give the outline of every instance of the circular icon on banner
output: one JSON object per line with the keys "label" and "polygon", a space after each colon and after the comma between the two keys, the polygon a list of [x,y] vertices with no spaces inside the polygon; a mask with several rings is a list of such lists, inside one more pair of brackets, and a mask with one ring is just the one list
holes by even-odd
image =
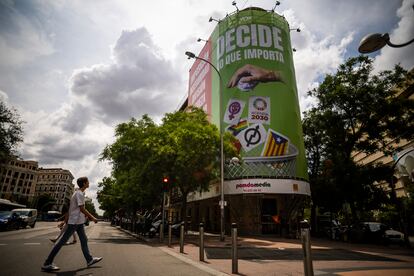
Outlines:
{"label": "circular icon on banner", "polygon": [[253,104],[254,108],[255,108],[260,111],[262,111],[266,110],[267,106],[267,105],[266,101],[261,98],[258,98],[254,100]]}
{"label": "circular icon on banner", "polygon": [[247,147],[251,146],[249,145],[254,145],[258,144],[261,140],[261,135],[259,129],[259,128],[258,124],[255,128],[251,128],[245,131],[244,136],[244,138],[247,143]]}
{"label": "circular icon on banner", "polygon": [[228,109],[228,110],[230,114],[229,113],[229,118],[231,121],[234,117],[234,115],[238,114],[240,112],[241,108],[241,106],[239,102],[234,102],[232,103],[231,103]]}

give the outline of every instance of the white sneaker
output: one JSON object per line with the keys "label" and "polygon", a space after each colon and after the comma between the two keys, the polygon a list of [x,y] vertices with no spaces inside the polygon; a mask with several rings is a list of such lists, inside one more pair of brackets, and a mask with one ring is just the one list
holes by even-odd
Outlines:
{"label": "white sneaker", "polygon": [[96,263],[100,262],[103,258],[104,257],[93,257],[93,258],[90,262],[89,261],[87,265],[88,267],[91,266]]}
{"label": "white sneaker", "polygon": [[56,271],[60,269],[60,268],[53,263],[48,265],[43,265],[42,268],[43,271],[51,272],[52,271]]}

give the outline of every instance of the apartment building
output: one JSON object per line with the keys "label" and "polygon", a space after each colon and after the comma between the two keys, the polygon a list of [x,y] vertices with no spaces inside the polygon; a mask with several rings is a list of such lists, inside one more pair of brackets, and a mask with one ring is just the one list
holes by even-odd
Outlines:
{"label": "apartment building", "polygon": [[37,178],[38,162],[34,161],[28,161],[22,160],[15,158],[13,158],[5,164],[0,164],[0,198],[6,199],[17,202],[27,205],[33,200],[34,194]]}
{"label": "apartment building", "polygon": [[39,168],[37,182],[35,190],[35,197],[39,196],[43,194],[48,194],[53,197],[56,201],[55,205],[51,208],[54,210],[61,211],[64,205],[69,205],[70,199],[74,191],[74,186],[72,182],[74,178],[71,172],[68,170],[60,168]]}

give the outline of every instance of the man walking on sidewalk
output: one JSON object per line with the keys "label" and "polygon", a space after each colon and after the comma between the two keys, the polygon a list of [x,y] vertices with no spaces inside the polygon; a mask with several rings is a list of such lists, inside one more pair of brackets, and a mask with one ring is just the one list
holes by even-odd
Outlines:
{"label": "man walking on sidewalk", "polygon": [[66,243],[72,234],[76,231],[79,237],[80,242],[82,251],[88,266],[90,266],[102,260],[102,257],[92,257],[89,252],[88,244],[87,243],[87,239],[84,228],[84,224],[86,220],[85,216],[96,223],[97,223],[97,219],[85,209],[85,196],[84,192],[89,186],[89,182],[87,177],[81,177],[77,179],[77,184],[79,187],[72,196],[70,203],[69,212],[67,220],[67,229],[63,235],[59,240],[54,246],[42,267],[42,271],[54,271],[59,270],[59,267],[53,264],[53,260],[60,250],[62,246]]}

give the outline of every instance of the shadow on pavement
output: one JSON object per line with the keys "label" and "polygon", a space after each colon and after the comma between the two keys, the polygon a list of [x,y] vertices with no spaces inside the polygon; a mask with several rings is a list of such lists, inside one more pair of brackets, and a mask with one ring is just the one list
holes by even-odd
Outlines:
{"label": "shadow on pavement", "polygon": [[[312,249],[312,257],[314,261],[320,261],[327,260],[325,261],[346,260],[369,261],[378,261],[401,262],[401,260],[375,255],[341,249]],[[303,253],[302,249],[279,249],[257,248],[238,248],[238,258],[248,260],[256,259],[263,260],[303,260]],[[208,259],[231,259],[231,251],[229,248],[215,247],[207,247],[205,250]]]}
{"label": "shadow on pavement", "polygon": [[[101,266],[96,266],[92,267],[84,267],[79,269],[67,271],[51,272],[47,272],[45,273],[52,274],[59,276],[72,276],[77,275],[77,273],[82,271],[89,270],[96,268],[101,268]],[[91,275],[94,273],[90,272],[92,273],[87,273],[87,275]]]}
{"label": "shadow on pavement", "polygon": [[104,243],[121,244],[132,244],[143,243],[142,241],[135,239],[126,238],[122,238],[116,237],[118,238],[98,238],[90,239],[90,242]]}

